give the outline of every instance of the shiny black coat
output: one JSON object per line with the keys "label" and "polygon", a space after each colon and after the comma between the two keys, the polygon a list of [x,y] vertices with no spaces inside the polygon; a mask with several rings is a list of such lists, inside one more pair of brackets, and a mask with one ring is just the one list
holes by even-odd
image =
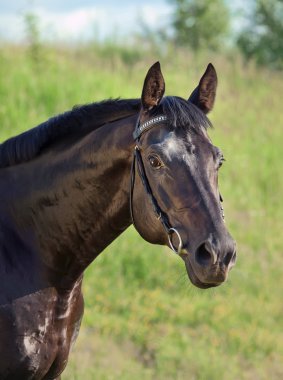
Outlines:
{"label": "shiny black coat", "polygon": [[[84,270],[108,245],[132,223],[130,211],[130,175],[135,143],[139,145],[139,150],[151,191],[169,224],[178,230],[182,243],[180,254],[185,263],[189,278],[197,287],[204,288],[219,285],[224,281],[235,260],[235,244],[227,230],[222,217],[217,179],[217,173],[222,161],[221,151],[212,145],[206,130],[210,124],[205,114],[213,107],[217,78],[213,66],[209,65],[189,101],[175,97],[163,97],[165,86],[159,63],[151,67],[145,79],[141,100],[113,100],[81,107],[54,118],[32,130],[0,145],[0,380],[58,379],[66,366],[71,345],[77,336],[83,313],[82,280]],[[151,243],[168,245],[168,236],[153,210],[151,202],[136,171],[136,179],[133,190],[132,209],[136,227],[141,236]],[[137,120],[144,123],[159,115],[165,115],[161,122],[141,135],[138,141],[134,141],[133,134]],[[172,236],[172,243],[177,246],[176,237]]]}

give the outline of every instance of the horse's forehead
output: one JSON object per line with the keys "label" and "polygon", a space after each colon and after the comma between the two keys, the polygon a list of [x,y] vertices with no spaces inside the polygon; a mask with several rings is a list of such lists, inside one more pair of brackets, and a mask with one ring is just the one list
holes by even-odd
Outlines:
{"label": "horse's forehead", "polygon": [[174,159],[175,158],[181,158],[183,154],[185,154],[186,149],[185,142],[185,134],[183,138],[177,135],[175,131],[172,131],[167,134],[166,135],[160,145],[161,145],[163,153],[165,154],[170,161]]}
{"label": "horse's forehead", "polygon": [[[171,131],[166,135],[161,143],[162,150],[165,155],[171,162],[175,158],[185,160],[187,161],[188,157],[188,149],[192,152],[194,151],[197,144],[198,137],[201,137],[196,135],[193,136],[189,131],[183,131],[183,133],[176,133],[176,131]],[[202,134],[202,140],[206,139],[209,141],[206,134]],[[195,157],[194,155],[191,156]]]}

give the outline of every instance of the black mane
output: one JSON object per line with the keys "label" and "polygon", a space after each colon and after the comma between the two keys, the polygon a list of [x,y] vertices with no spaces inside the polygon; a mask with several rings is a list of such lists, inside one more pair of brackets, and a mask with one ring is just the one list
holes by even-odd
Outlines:
{"label": "black mane", "polygon": [[[162,111],[169,119],[171,125],[175,127],[188,129],[192,129],[197,132],[202,128],[208,128],[212,126],[211,122],[203,112],[196,106],[192,103],[180,97],[172,96],[164,97],[160,105]],[[161,112],[158,109],[157,112]]]}
{"label": "black mane", "polygon": [[[0,145],[0,168],[11,166],[28,161],[39,155],[42,150],[51,144],[66,136],[77,133],[81,136],[85,135],[107,123],[135,114],[140,110],[140,100],[136,99],[124,100],[114,99],[72,108],[72,110],[51,118],[38,126],[19,135],[9,139]],[[168,116],[172,125],[176,127],[191,128],[197,131],[202,127],[207,128],[212,125],[206,115],[190,102],[178,97],[169,96],[164,97],[160,105],[156,110],[157,113],[162,112]]]}
{"label": "black mane", "polygon": [[9,139],[0,145],[0,168],[2,168],[18,164],[22,162],[28,161],[39,155],[42,150],[49,145],[65,136],[69,136],[73,133],[77,133],[84,135],[100,127],[104,124],[110,122],[129,116],[138,112],[140,108],[140,99],[125,100],[115,99],[111,99],[100,102],[75,107],[71,110],[51,118],[45,122],[30,130]]}

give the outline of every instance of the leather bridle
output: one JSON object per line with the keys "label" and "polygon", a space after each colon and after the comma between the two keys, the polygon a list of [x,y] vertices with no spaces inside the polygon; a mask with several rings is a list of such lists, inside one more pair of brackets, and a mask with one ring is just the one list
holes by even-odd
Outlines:
{"label": "leather bridle", "polygon": [[[140,124],[140,118],[138,118],[135,129],[133,135],[136,144],[134,149],[132,165],[131,166],[131,174],[130,197],[130,211],[133,224],[138,232],[135,222],[133,208],[133,194],[134,190],[135,180],[136,167],[146,193],[150,200],[152,205],[155,216],[159,220],[163,227],[168,237],[169,244],[171,248],[175,253],[179,255],[182,251],[183,247],[183,243],[180,234],[177,229],[172,227],[165,212],[161,209],[153,193],[145,171],[144,165],[141,153],[141,149],[139,144],[140,136],[144,133],[158,124],[167,120],[167,117],[164,115],[160,115]],[[176,249],[173,243],[173,237],[174,233],[178,237],[179,243]]]}

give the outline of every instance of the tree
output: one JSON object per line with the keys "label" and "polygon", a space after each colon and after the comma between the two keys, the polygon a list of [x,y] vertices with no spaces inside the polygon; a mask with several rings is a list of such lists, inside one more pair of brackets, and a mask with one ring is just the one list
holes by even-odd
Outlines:
{"label": "tree", "polygon": [[174,40],[179,45],[189,45],[194,50],[198,50],[203,48],[214,49],[218,49],[222,46],[229,31],[230,23],[230,16],[228,7],[226,5],[224,0],[171,0],[170,2],[174,4],[173,20],[172,24],[174,33]]}
{"label": "tree", "polygon": [[251,14],[249,17],[248,25],[240,35],[238,39],[238,45],[243,53],[248,58],[254,58],[260,64],[268,65],[277,69],[283,69],[283,4],[282,0],[254,0]]}
{"label": "tree", "polygon": [[42,48],[40,38],[39,17],[34,13],[32,12],[28,12],[24,14],[24,21],[26,29],[26,33],[28,44],[30,57],[31,57],[33,61],[38,62],[42,59]]}

